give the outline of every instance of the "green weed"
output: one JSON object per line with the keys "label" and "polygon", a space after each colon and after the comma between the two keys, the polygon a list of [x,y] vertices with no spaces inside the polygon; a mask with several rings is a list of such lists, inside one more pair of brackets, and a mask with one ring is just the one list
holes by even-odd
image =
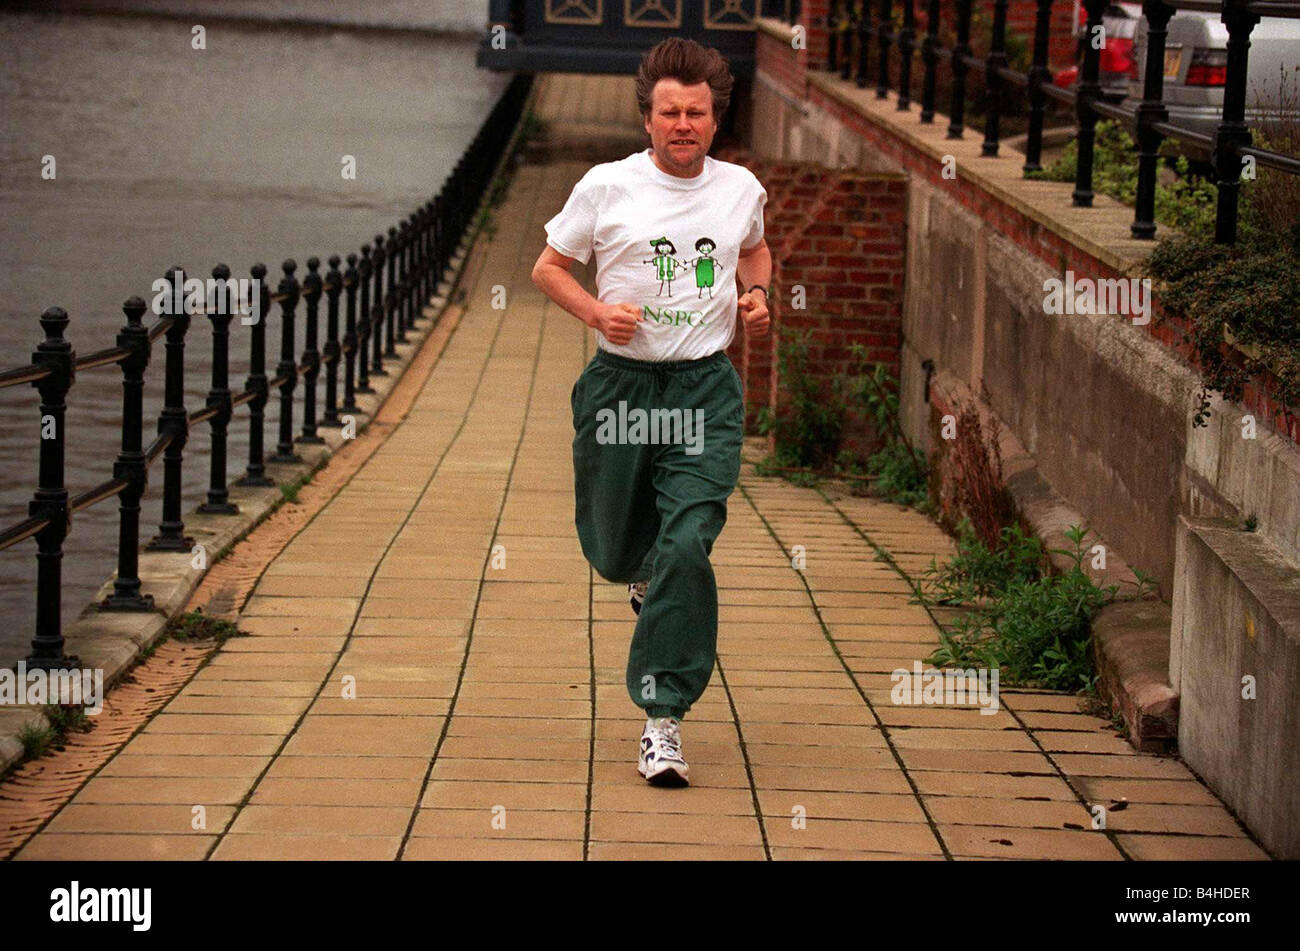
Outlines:
{"label": "green weed", "polygon": [[[1092,692],[1096,679],[1090,655],[1091,621],[1098,610],[1116,596],[1117,585],[1097,586],[1084,570],[1086,530],[1073,525],[1066,534],[1073,547],[1054,551],[1069,556],[1072,565],[1059,576],[1029,569],[1034,546],[1012,534],[1013,553],[1002,556],[977,552],[978,540],[969,541],[963,570],[952,573],[947,589],[965,596],[982,587],[989,595],[983,603],[940,629],[940,644],[928,661],[936,665],[998,667],[1002,683],[1076,692]],[[979,568],[982,585],[972,580],[972,568]]]}

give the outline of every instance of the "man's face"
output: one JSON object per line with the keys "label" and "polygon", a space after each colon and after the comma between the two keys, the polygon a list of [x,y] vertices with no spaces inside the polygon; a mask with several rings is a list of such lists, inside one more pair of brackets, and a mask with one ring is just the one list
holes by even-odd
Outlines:
{"label": "man's face", "polygon": [[655,158],[667,173],[687,177],[699,174],[718,126],[713,113],[711,92],[706,81],[687,86],[671,77],[658,80],[652,92],[652,108],[645,120],[645,129],[650,136]]}

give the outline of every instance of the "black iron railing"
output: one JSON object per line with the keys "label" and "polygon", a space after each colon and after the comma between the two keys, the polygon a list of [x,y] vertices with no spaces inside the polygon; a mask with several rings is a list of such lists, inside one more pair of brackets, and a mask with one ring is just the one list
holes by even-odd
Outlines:
{"label": "black iron railing", "polygon": [[[989,95],[982,148],[983,156],[998,155],[1000,121],[1008,85],[1024,88],[1029,108],[1025,172],[1040,170],[1044,113],[1048,97],[1076,107],[1078,156],[1073,204],[1089,208],[1093,200],[1092,180],[1096,123],[1103,117],[1136,121],[1139,156],[1133,237],[1148,239],[1155,235],[1154,210],[1158,150],[1167,136],[1211,150],[1218,190],[1215,235],[1218,244],[1236,241],[1238,200],[1244,157],[1252,157],[1258,165],[1290,174],[1300,174],[1300,158],[1254,146],[1244,118],[1250,32],[1263,16],[1300,18],[1300,3],[1269,0],[1144,0],[1143,10],[1149,24],[1142,98],[1134,113],[1101,98],[1099,49],[1087,42],[1077,89],[1060,88],[1052,83],[1047,61],[1052,0],[1037,0],[1032,66],[1026,73],[1008,67],[1006,53],[1006,0],[994,0],[989,53],[982,57],[973,56],[970,44],[972,0],[900,0],[902,28],[894,29],[894,0],[869,0],[857,4],[836,0],[831,8],[827,69],[865,89],[870,83],[869,59],[875,49],[877,98],[886,98],[890,90],[891,45],[898,45],[899,75],[898,109],[910,109],[911,60],[915,50],[914,5],[926,3],[926,31],[919,47],[924,68],[920,120],[934,122],[938,62],[948,63],[952,89],[947,137],[963,138],[967,74],[970,69],[982,70]],[[1177,9],[1220,13],[1229,33],[1222,119],[1212,137],[1171,123],[1163,100],[1164,48],[1168,22]],[[1089,37],[1100,28],[1108,0],[1083,0]],[[951,48],[939,42],[940,20],[952,16],[956,42]]]}
{"label": "black iron railing", "polygon": [[[112,347],[79,357],[64,334],[70,320],[63,308],[51,307],[39,319],[46,338],[36,346],[31,365],[0,371],[0,388],[28,383],[40,391],[39,482],[26,519],[0,531],[0,551],[33,537],[37,545],[36,623],[29,669],[74,667],[78,659],[65,656],[61,616],[61,550],[76,512],[117,496],[120,515],[117,573],[113,592],[100,603],[100,610],[153,611],[153,597],[141,592],[138,563],[141,506],[151,464],[163,456],[162,518],[147,550],[190,552],[194,541],[185,535],[182,513],[182,471],[185,447],[196,424],[208,422],[211,441],[209,490],[199,512],[232,515],[239,511],[228,499],[226,441],[235,408],[248,404],[250,433],[248,462],[237,486],[273,486],[265,462],[298,462],[293,431],[295,388],[303,381],[303,421],[296,443],[319,443],[318,426],[343,426],[342,414],[359,412],[354,395],[373,391],[368,377],[385,374],[383,358],[397,356],[394,343],[402,341],[441,281],[519,121],[533,79],[530,73],[514,77],[436,196],[360,252],[347,255],[345,270],[335,254],[322,277],[318,258],[307,260],[307,275],[299,282],[296,262],[285,260],[276,292],[270,292],[263,263],[250,267],[258,301],[237,301],[228,266],[214,267],[204,308],[168,308],[151,327],[144,326],[145,300],[132,296],[123,306],[127,321]],[[121,446],[110,479],[72,498],[65,483],[65,416],[67,397],[78,372],[116,364],[124,376]],[[204,409],[190,412],[184,405],[184,357],[191,312],[200,312],[212,322],[211,388]],[[143,385],[154,341],[165,335],[164,397],[155,439],[143,445]],[[252,309],[249,375],[238,394],[229,389],[229,325],[236,314]],[[266,331],[272,303],[281,308],[280,358],[272,378],[266,371]],[[272,390],[279,388],[279,432],[274,454],[264,458],[264,411]],[[301,357],[295,357],[295,321],[298,302],[305,302],[305,344]],[[183,299],[183,273],[178,266],[165,274],[174,300]],[[327,312],[324,347],[318,351],[319,305],[324,296]],[[324,413],[317,419],[317,384],[322,371],[325,377]],[[340,365],[343,370],[342,400],[337,387]]]}

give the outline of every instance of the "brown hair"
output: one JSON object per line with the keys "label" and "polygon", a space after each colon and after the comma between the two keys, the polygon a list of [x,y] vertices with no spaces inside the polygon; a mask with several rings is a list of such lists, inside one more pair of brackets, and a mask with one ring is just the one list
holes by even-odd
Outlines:
{"label": "brown hair", "polygon": [[638,106],[643,117],[647,116],[652,108],[652,92],[659,79],[674,78],[685,86],[707,81],[710,87],[714,119],[720,123],[729,103],[734,80],[727,62],[716,49],[703,46],[696,41],[679,37],[671,37],[660,42],[644,55],[637,71],[635,88]]}

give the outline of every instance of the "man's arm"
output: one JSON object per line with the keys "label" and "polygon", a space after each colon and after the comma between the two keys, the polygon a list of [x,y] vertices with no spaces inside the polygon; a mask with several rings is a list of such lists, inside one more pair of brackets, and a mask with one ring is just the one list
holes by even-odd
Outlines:
{"label": "man's arm", "polygon": [[770,250],[764,238],[758,245],[747,250],[743,249],[739,252],[738,267],[737,275],[740,280],[742,292],[755,284],[760,284],[765,288],[770,284],[772,263]]}
{"label": "man's arm", "polygon": [[[747,332],[759,338],[767,333],[770,320],[765,290],[771,281],[771,254],[764,238],[757,246],[747,250],[743,249],[739,252],[737,275],[742,293],[738,303],[741,317],[745,324]],[[754,285],[760,285],[764,290],[746,290]]]}
{"label": "man's arm", "polygon": [[533,267],[531,277],[534,284],[554,302],[589,326],[594,326],[593,317],[598,301],[585,290],[569,270],[576,260],[559,252],[547,244]]}
{"label": "man's arm", "polygon": [[558,252],[548,244],[533,267],[531,277],[533,283],[558,305],[581,320],[588,326],[598,330],[611,342],[622,346],[632,339],[638,321],[642,319],[638,308],[628,303],[607,304],[600,301],[587,292],[569,270],[576,260]]}

